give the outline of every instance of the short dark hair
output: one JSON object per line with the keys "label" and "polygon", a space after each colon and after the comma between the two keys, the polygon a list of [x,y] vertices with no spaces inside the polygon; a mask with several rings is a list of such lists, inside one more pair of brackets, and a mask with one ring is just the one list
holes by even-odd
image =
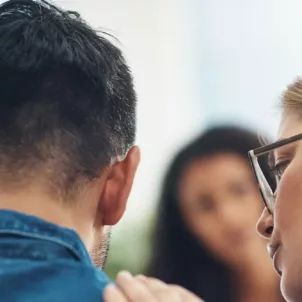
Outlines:
{"label": "short dark hair", "polygon": [[[187,228],[179,208],[179,202],[178,197],[179,187],[184,171],[189,164],[202,158],[210,157],[216,154],[234,154],[244,158],[248,164],[248,151],[261,146],[258,135],[250,130],[235,126],[218,126],[208,129],[193,141],[183,148],[176,156],[173,160],[164,180],[162,192],[159,202],[159,206],[151,253],[152,257],[148,269],[147,274],[161,279],[166,282],[176,284],[183,286],[209,302],[232,301],[230,288],[231,286],[229,278],[230,272],[226,266],[210,254],[206,247],[193,235],[191,231]],[[266,175],[270,176],[268,164],[264,166]]]}
{"label": "short dark hair", "polygon": [[18,188],[19,184],[35,179],[47,182],[52,192],[63,198],[73,195],[81,185],[99,176],[113,157],[125,155],[135,141],[136,98],[131,73],[120,50],[114,45],[109,35],[95,31],[83,21],[77,12],[65,11],[46,1],[20,0],[10,0],[0,6],[0,186],[10,187],[15,183]]}

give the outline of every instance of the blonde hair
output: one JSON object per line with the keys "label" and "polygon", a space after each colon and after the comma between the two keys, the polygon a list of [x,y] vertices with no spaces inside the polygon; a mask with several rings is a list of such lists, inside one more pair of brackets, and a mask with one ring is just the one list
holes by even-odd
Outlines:
{"label": "blonde hair", "polygon": [[298,109],[302,111],[302,78],[300,77],[294,81],[290,84],[284,92],[281,99],[281,106],[283,110],[290,109]]}

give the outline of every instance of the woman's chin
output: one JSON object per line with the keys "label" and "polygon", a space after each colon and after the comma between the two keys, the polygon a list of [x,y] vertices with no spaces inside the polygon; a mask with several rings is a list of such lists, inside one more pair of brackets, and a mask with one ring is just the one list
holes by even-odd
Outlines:
{"label": "woman's chin", "polygon": [[286,270],[284,270],[281,275],[280,278],[281,278],[280,283],[281,291],[283,296],[286,300],[288,302],[301,302],[302,293],[301,280],[301,276],[297,276],[299,278],[294,278],[296,277],[295,275],[290,272],[288,274]]}

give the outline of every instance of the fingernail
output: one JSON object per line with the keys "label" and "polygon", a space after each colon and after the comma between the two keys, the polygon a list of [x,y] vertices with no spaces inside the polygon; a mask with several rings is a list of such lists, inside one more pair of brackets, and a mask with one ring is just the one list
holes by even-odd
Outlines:
{"label": "fingernail", "polygon": [[126,280],[130,280],[134,277],[127,271],[120,271],[122,272],[118,273],[118,278],[121,278]]}

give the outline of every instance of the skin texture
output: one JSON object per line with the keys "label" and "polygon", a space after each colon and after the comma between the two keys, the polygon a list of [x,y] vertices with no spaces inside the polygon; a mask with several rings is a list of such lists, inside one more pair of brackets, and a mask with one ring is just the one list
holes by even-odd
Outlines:
{"label": "skin texture", "polygon": [[[279,181],[274,212],[273,216],[268,213],[268,211],[264,210],[257,226],[258,232],[263,236],[269,240],[268,248],[274,259],[274,266],[281,276],[281,290],[286,300],[292,302],[297,302],[302,301],[302,289],[301,285],[302,275],[302,258],[301,254],[302,246],[302,221],[301,217],[302,209],[302,205],[301,201],[302,195],[302,175],[301,171],[302,167],[302,140],[296,142],[274,150],[276,164],[281,164],[287,162],[282,169],[282,175]],[[278,135],[279,139],[286,138],[302,132],[302,122],[301,117],[296,113],[288,110],[284,112]]]}

